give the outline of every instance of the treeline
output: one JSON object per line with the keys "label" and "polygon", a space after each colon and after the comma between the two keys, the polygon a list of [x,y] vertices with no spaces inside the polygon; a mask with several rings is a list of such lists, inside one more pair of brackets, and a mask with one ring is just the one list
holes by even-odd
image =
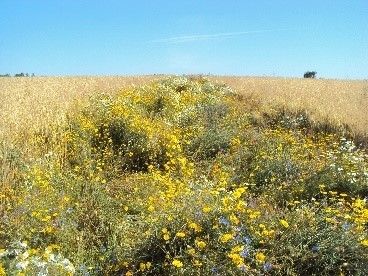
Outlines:
{"label": "treeline", "polygon": [[[22,73],[24,72],[20,73],[14,74],[14,77],[35,77],[35,74],[34,73],[28,74],[30,73]],[[9,74],[0,74],[0,77],[10,77],[12,76],[8,73]]]}

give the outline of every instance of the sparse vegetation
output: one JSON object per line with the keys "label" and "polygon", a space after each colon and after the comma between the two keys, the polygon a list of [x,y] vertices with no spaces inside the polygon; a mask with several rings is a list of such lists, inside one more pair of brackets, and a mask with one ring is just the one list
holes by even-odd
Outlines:
{"label": "sparse vegetation", "polygon": [[[356,124],[333,123],[334,117],[324,126],[325,116],[317,111],[325,105],[314,98],[299,105],[308,93],[298,93],[329,82],[320,81],[296,84],[297,80],[230,79],[229,86],[200,77],[161,77],[145,85],[153,77],[130,79],[139,86],[126,86],[119,91],[110,93],[125,84],[126,79],[81,78],[53,79],[3,79],[0,83],[9,96],[3,104],[9,108],[2,111],[2,120],[10,123],[1,127],[0,170],[0,273],[35,275],[47,273],[51,275],[261,275],[368,275],[368,157],[363,144],[358,149],[353,141],[355,131],[363,135],[368,128],[366,121]],[[326,97],[347,91],[360,95],[364,82],[337,83],[334,90],[325,89]],[[45,91],[68,91],[38,98],[38,103],[32,103],[40,87]],[[350,114],[357,116],[366,112],[356,107]],[[289,93],[290,102],[282,104],[283,93]],[[21,88],[22,94],[11,94]],[[338,114],[342,120],[349,120],[342,114]]]}
{"label": "sparse vegetation", "polygon": [[[22,73],[17,73],[13,76],[16,77],[31,77],[29,76],[34,77],[35,77],[35,75],[33,72],[32,74],[26,73],[20,72]],[[8,75],[9,77],[9,74]]]}

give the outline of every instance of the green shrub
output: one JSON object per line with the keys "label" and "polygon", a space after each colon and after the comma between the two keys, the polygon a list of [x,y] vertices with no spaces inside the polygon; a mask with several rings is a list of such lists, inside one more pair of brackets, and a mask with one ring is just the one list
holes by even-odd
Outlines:
{"label": "green shrub", "polygon": [[352,226],[349,222],[339,225],[327,222],[325,220],[318,209],[313,207],[296,210],[288,214],[288,220],[292,222],[292,226],[279,235],[270,246],[269,251],[272,255],[275,261],[274,265],[276,275],[337,275],[341,274],[348,275],[366,275],[368,272],[368,258],[367,251],[362,247],[356,244],[358,236],[349,230]]}

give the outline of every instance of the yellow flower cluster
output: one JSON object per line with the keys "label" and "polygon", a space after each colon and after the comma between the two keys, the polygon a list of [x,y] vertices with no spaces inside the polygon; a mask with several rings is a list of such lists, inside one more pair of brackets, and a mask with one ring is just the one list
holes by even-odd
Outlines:
{"label": "yellow flower cluster", "polygon": [[[30,268],[29,256],[48,261],[52,272],[54,262],[64,266],[62,272],[73,274],[75,266],[81,269],[76,273],[89,275],[102,273],[120,275],[184,273],[190,275],[205,275],[211,273],[221,275],[264,275],[268,273],[304,275],[299,267],[309,267],[311,255],[316,262],[311,274],[355,273],[349,266],[343,266],[340,261],[350,257],[354,269],[364,261],[368,240],[368,208],[366,200],[362,199],[368,182],[368,159],[365,153],[337,135],[320,132],[311,135],[302,117],[291,118],[282,113],[281,117],[257,119],[257,115],[246,109],[239,96],[226,87],[203,79],[171,78],[140,88],[131,88],[120,91],[116,96],[101,95],[80,112],[72,115],[61,135],[61,142],[41,158],[30,158],[21,165],[19,181],[15,188],[4,227],[10,232],[0,229],[0,237],[6,239],[7,249],[0,253],[0,276],[9,268],[10,275],[30,269],[38,273],[37,267]],[[18,243],[9,237],[17,237],[39,247],[34,249],[10,248]],[[21,252],[13,261],[4,252]],[[336,267],[327,272],[322,269],[326,262]],[[348,238],[350,243],[340,240],[341,248],[336,249],[336,239]],[[343,252],[354,252],[353,258]],[[335,264],[330,256],[338,256]],[[18,247],[27,248],[22,242]],[[6,197],[0,194],[0,200]]]}

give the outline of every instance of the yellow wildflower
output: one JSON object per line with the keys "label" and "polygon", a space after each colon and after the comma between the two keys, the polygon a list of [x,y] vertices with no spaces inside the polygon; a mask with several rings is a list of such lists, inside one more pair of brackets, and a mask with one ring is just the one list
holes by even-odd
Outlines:
{"label": "yellow wildflower", "polygon": [[240,188],[238,188],[234,191],[233,196],[237,199],[241,197],[242,195],[246,190],[246,188],[242,187]]}
{"label": "yellow wildflower", "polygon": [[266,258],[266,257],[262,252],[258,252],[256,255],[256,260],[261,263],[265,263],[264,262]]}
{"label": "yellow wildflower", "polygon": [[230,253],[229,255],[228,253],[228,256],[236,266],[240,267],[241,266],[244,264],[243,258],[238,254],[234,253]]}
{"label": "yellow wildflower", "polygon": [[5,268],[3,266],[1,262],[0,264],[0,276],[6,276]]}
{"label": "yellow wildflower", "polygon": [[233,238],[233,235],[230,233],[225,233],[227,234],[223,234],[220,238],[220,241],[223,243],[227,243],[229,241]]}
{"label": "yellow wildflower", "polygon": [[189,224],[189,228],[193,229],[195,232],[200,232],[201,231],[201,227],[197,224],[194,222],[190,223]]}
{"label": "yellow wildflower", "polygon": [[261,212],[259,211],[251,211],[249,215],[250,220],[251,219],[255,219],[258,218],[261,214]]}
{"label": "yellow wildflower", "polygon": [[177,232],[175,236],[177,236],[179,238],[184,238],[185,237],[185,233],[183,232],[178,232],[178,234]]}
{"label": "yellow wildflower", "polygon": [[239,246],[236,246],[231,249],[231,253],[237,253],[241,252],[244,248],[244,246],[237,245]]}
{"label": "yellow wildflower", "polygon": [[288,222],[285,220],[280,220],[280,223],[283,227],[288,228],[289,226]]}
{"label": "yellow wildflower", "polygon": [[327,217],[326,216],[325,221],[330,223],[334,223],[337,221],[333,218]]}
{"label": "yellow wildflower", "polygon": [[124,261],[123,263],[122,261],[122,265],[125,267],[128,267],[129,263],[128,265],[128,262]]}
{"label": "yellow wildflower", "polygon": [[187,235],[183,232],[178,232],[177,234],[176,232],[176,237],[183,238]]}
{"label": "yellow wildflower", "polygon": [[174,259],[172,263],[172,265],[176,267],[176,268],[180,268],[183,267],[183,264],[180,260]]}
{"label": "yellow wildflower", "polygon": [[236,210],[239,212],[244,212],[246,209],[247,203],[246,205],[245,201],[242,201],[242,200],[238,202],[236,206]]}
{"label": "yellow wildflower", "polygon": [[140,263],[139,268],[140,271],[144,271],[146,268],[146,264],[144,263]]}
{"label": "yellow wildflower", "polygon": [[368,239],[365,239],[361,241],[360,244],[364,246],[368,247]]}
{"label": "yellow wildflower", "polygon": [[194,248],[191,248],[187,250],[187,253],[190,255],[194,255],[196,252]]}
{"label": "yellow wildflower", "polygon": [[240,224],[239,223],[239,220],[235,214],[231,214],[229,218],[232,223],[236,225]]}
{"label": "yellow wildflower", "polygon": [[206,243],[205,242],[200,240],[196,240],[195,243],[198,248],[202,249],[206,247]]}

